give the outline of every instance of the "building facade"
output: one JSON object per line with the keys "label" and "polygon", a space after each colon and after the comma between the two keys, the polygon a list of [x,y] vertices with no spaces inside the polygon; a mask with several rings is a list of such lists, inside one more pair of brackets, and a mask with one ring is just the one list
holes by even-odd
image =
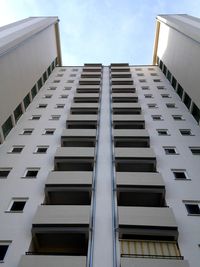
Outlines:
{"label": "building facade", "polygon": [[25,110],[7,136],[3,138],[0,148],[0,222],[0,259],[2,266],[9,267],[58,266],[97,267],[102,266],[141,267],[196,267],[200,258],[199,250],[200,238],[199,224],[200,206],[199,187],[200,183],[198,175],[200,171],[199,161],[200,149],[199,143],[200,131],[199,125],[172,85],[172,80],[167,79],[160,65],[133,66],[125,63],[117,63],[106,66],[99,64],[86,64],[82,66],[61,66],[57,58],[48,78],[30,101]]}

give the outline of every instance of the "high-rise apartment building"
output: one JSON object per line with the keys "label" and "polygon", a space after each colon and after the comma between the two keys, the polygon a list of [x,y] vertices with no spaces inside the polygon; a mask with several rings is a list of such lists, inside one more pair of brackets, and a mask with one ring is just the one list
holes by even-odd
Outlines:
{"label": "high-rise apartment building", "polygon": [[[197,113],[193,109],[198,109],[200,99],[196,82],[193,85],[193,74],[197,74],[195,82],[199,80],[198,71],[193,67],[198,65],[198,52],[193,58],[195,64],[187,67],[182,54],[178,55],[174,51],[179,38],[186,58],[193,57],[187,53],[194,52],[193,45],[200,50],[196,32],[200,33],[198,19],[181,15],[158,16],[154,53],[154,64],[141,66],[124,63],[114,63],[107,66],[100,64],[86,64],[82,66],[62,66],[57,18],[32,18],[0,28],[0,37],[7,41],[0,58],[0,72],[1,84],[0,99],[2,112],[0,116],[1,128],[0,169],[0,265],[7,267],[34,267],[38,266],[59,267],[112,267],[197,267],[200,260],[200,232],[199,228],[200,204],[199,186],[200,160],[200,131]],[[164,39],[164,31],[168,31],[173,38]],[[190,107],[186,100],[188,96],[190,100]],[[164,54],[162,48],[165,44]]]}

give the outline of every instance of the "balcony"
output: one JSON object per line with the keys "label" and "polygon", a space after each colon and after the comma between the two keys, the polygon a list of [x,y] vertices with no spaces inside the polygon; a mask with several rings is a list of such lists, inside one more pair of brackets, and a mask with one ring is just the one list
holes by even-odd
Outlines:
{"label": "balcony", "polygon": [[101,83],[101,78],[80,78],[79,83],[79,85],[100,85]]}
{"label": "balcony", "polygon": [[111,89],[112,89],[112,93],[135,93],[135,88],[133,86],[127,85],[122,86],[118,85],[113,85]]}
{"label": "balcony", "polygon": [[75,104],[76,103],[98,103],[99,101],[99,94],[89,93],[85,94],[87,93],[76,93],[73,100]]}
{"label": "balcony", "polygon": [[93,178],[92,176],[92,172],[62,172],[53,171],[48,175],[47,180],[45,186],[45,205],[90,205],[91,201],[92,187],[92,182]]}
{"label": "balcony", "polygon": [[119,130],[115,129],[114,132],[114,146],[117,147],[149,147],[150,143],[150,139],[147,131],[143,129],[139,130]]}
{"label": "balcony", "polygon": [[156,207],[160,207],[165,205],[165,187],[163,179],[159,173],[137,172],[117,172],[116,175],[117,194],[117,198],[118,206],[137,206]]}
{"label": "balcony", "polygon": [[134,83],[133,84],[133,79],[131,78],[112,78],[111,81],[111,85],[133,85]]}
{"label": "balcony", "polygon": [[55,167],[55,171],[93,171],[93,168],[95,159],[94,148],[88,147],[62,147],[57,149],[55,156],[54,163]]}
{"label": "balcony", "polygon": [[150,148],[115,148],[115,167],[117,172],[155,172],[156,170],[156,157],[154,151]]}
{"label": "balcony", "polygon": [[100,74],[102,70],[102,66],[98,65],[100,66],[95,65],[97,66],[92,65],[94,66],[90,65],[87,65],[89,66],[84,66],[82,70],[82,72],[98,72],[99,73],[100,71]]}
{"label": "balcony", "polygon": [[76,114],[74,115],[78,114],[80,115],[89,114],[98,114],[99,110],[99,103],[72,103],[70,111],[71,114]]}
{"label": "balcony", "polygon": [[97,129],[98,121],[98,115],[93,115],[95,114],[89,115],[86,114],[82,115],[72,115],[70,114],[66,122],[66,128],[71,129]]}
{"label": "balcony", "polygon": [[100,91],[100,86],[90,85],[79,85],[76,90],[77,93],[99,93]]}
{"label": "balcony", "polygon": [[169,259],[163,258],[165,259],[158,259],[160,258],[153,259],[151,259],[155,257],[149,257],[148,259],[142,258],[124,257],[122,258],[121,259],[121,267],[133,267],[131,266],[138,267],[189,267],[189,265],[188,261],[184,260]]}
{"label": "balcony", "polygon": [[166,207],[118,207],[119,225],[119,239],[146,239],[151,240],[151,239],[155,240],[176,241],[178,237],[178,230],[174,215],[171,208]]}
{"label": "balcony", "polygon": [[37,211],[33,219],[32,230],[32,241],[29,252],[30,254],[49,255],[55,255],[86,256],[88,248],[89,229],[90,219],[90,206],[79,206],[49,205],[44,205],[38,207]]}
{"label": "balcony", "polygon": [[145,121],[143,115],[114,115],[112,116],[113,124],[113,128],[116,129],[144,129],[145,127]]}
{"label": "balcony", "polygon": [[137,103],[112,103],[112,111],[115,116],[116,113],[116,115],[120,114],[119,115],[127,114],[125,115],[137,114],[141,114],[141,106]]}
{"label": "balcony", "polygon": [[81,73],[81,78],[101,78],[101,74],[102,76],[101,72],[94,72],[90,71],[92,72],[86,71],[88,72],[85,71]]}
{"label": "balcony", "polygon": [[111,78],[129,78],[133,77],[131,76],[131,72],[129,71],[121,71],[123,72],[119,71],[112,71],[111,74]]}
{"label": "balcony", "polygon": [[138,98],[137,94],[133,93],[113,93],[112,96],[112,102],[115,103],[136,103],[138,102]]}
{"label": "balcony", "polygon": [[64,147],[95,147],[96,143],[96,130],[94,129],[81,129],[78,131],[75,129],[66,129],[62,132],[61,139],[61,146]]}
{"label": "balcony", "polygon": [[82,267],[86,267],[86,256],[67,256],[43,255],[38,255],[33,253],[33,255],[31,255],[31,252],[26,255],[24,255],[22,256],[20,261],[18,267],[39,267],[44,266],[53,267],[57,266],[62,267],[71,266]]}

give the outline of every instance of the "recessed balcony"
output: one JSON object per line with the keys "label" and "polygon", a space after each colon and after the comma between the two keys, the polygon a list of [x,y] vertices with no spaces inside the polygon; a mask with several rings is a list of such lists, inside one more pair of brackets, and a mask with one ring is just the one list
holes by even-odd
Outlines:
{"label": "recessed balcony", "polygon": [[79,85],[100,85],[101,83],[101,78],[80,78],[79,83]]}
{"label": "recessed balcony", "polygon": [[144,129],[145,127],[145,121],[143,115],[114,115],[112,116],[113,124],[113,128],[116,129]]}
{"label": "recessed balcony", "polygon": [[96,130],[94,129],[81,129],[78,131],[75,129],[66,129],[62,132],[61,139],[61,146],[64,147],[95,147],[96,143]]}
{"label": "recessed balcony", "polygon": [[138,98],[137,94],[133,93],[113,93],[112,96],[112,102],[115,103],[136,103],[138,102]]}
{"label": "recessed balcony", "polygon": [[76,90],[77,93],[99,93],[100,91],[100,86],[90,85],[86,86],[88,85],[79,85]]}
{"label": "recessed balcony", "polygon": [[137,130],[122,130],[124,129],[119,130],[115,129],[114,132],[114,146],[117,147],[149,147],[150,145],[150,140],[149,135],[147,131],[143,129]]}
{"label": "recessed balcony", "polygon": [[124,115],[124,114],[128,115],[135,114],[133,115],[141,114],[141,106],[137,103],[112,103],[112,113],[115,115]]}
{"label": "recessed balcony", "polygon": [[116,172],[117,197],[118,206],[136,206],[157,207],[161,207],[165,205],[165,187],[163,179],[159,173],[137,172]]}
{"label": "recessed balcony", "polygon": [[98,115],[91,114],[87,115],[88,114],[78,115],[70,114],[66,122],[66,128],[71,129],[97,129],[98,121]]}
{"label": "recessed balcony", "polygon": [[91,201],[93,173],[91,172],[63,172],[54,171],[49,173],[45,186],[45,205],[90,205]]}
{"label": "recessed balcony", "polygon": [[101,72],[94,72],[90,71],[92,72],[86,71],[88,72],[85,71],[81,73],[81,79],[84,78],[101,78],[101,74],[102,76]]}
{"label": "recessed balcony", "polygon": [[95,159],[94,148],[90,147],[61,147],[56,150],[55,158],[54,159],[55,171],[93,171],[94,163]]}
{"label": "recessed balcony", "polygon": [[156,170],[156,157],[154,151],[150,148],[115,148],[115,167],[117,172],[155,172]]}
{"label": "recessed balcony", "polygon": [[99,94],[89,93],[85,94],[87,93],[76,93],[73,100],[75,104],[76,103],[98,103],[99,101]]}
{"label": "recessed balcony", "polygon": [[132,76],[131,77],[131,72],[129,71],[111,71],[111,78],[131,78]]}
{"label": "recessed balcony", "polygon": [[134,83],[132,78],[111,78],[111,85],[133,85]]}
{"label": "recessed balcony", "polygon": [[113,85],[111,89],[112,91],[112,93],[135,93],[135,87],[128,85],[121,86],[119,85]]}

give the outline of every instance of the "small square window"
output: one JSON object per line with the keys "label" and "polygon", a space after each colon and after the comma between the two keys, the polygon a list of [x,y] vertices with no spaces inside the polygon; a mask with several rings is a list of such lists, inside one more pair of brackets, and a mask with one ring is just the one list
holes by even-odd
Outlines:
{"label": "small square window", "polygon": [[59,115],[51,115],[50,120],[59,120],[61,116]]}
{"label": "small square window", "polygon": [[187,175],[186,170],[180,169],[172,169],[173,174],[175,178],[175,179],[180,180],[189,180]]}
{"label": "small square window", "polygon": [[153,103],[147,104],[148,106],[148,108],[158,108],[157,104]]}
{"label": "small square window", "polygon": [[169,147],[163,147],[166,155],[177,155],[178,153],[176,147],[171,146]]}
{"label": "small square window", "polygon": [[142,86],[142,90],[149,90],[150,89],[149,86]]}
{"label": "small square window", "polygon": [[172,117],[174,120],[179,121],[184,120],[183,116],[181,115],[172,115]]}
{"label": "small square window", "polygon": [[53,86],[49,87],[48,91],[49,90],[56,90],[57,87],[51,87]]}
{"label": "small square window", "polygon": [[64,90],[71,90],[73,88],[71,87],[64,87],[63,91]]}
{"label": "small square window", "polygon": [[152,119],[156,121],[160,121],[163,120],[162,116],[160,115],[152,115]]}
{"label": "small square window", "polygon": [[31,120],[39,120],[41,117],[41,115],[32,115]]}
{"label": "small square window", "polygon": [[188,213],[188,215],[194,215],[192,216],[198,215],[199,217],[200,213],[200,205],[199,201],[183,201],[185,205],[186,209]]}
{"label": "small square window", "polygon": [[37,146],[35,152],[33,153],[45,154],[47,152],[48,146]]}
{"label": "small square window", "polygon": [[22,133],[22,135],[31,135],[32,134],[34,129],[30,128],[26,128],[28,129],[24,129]]}
{"label": "small square window", "polygon": [[27,168],[23,177],[24,178],[36,178],[38,174],[39,170],[39,168]]}
{"label": "small square window", "polygon": [[12,153],[21,153],[24,147],[25,146],[13,146],[9,152]]}
{"label": "small square window", "polygon": [[73,83],[75,81],[73,80],[68,80],[67,83]]}
{"label": "small square window", "polygon": [[68,95],[63,94],[59,96],[61,97],[60,98],[64,99],[68,98]]}
{"label": "small square window", "polygon": [[193,135],[190,129],[179,129],[179,130],[181,134],[181,135],[186,136],[192,136]]}
{"label": "small square window", "polygon": [[169,133],[167,129],[157,129],[158,135],[163,136],[169,136]]}
{"label": "small square window", "polygon": [[43,98],[48,99],[52,98],[52,95],[50,94],[45,94],[43,97]]}
{"label": "small square window", "polygon": [[11,170],[11,168],[0,168],[0,179],[5,178],[7,178]]}
{"label": "small square window", "polygon": [[55,129],[45,129],[44,133],[42,134],[47,135],[53,135],[55,131]]}
{"label": "small square window", "polygon": [[25,206],[28,199],[29,198],[13,198],[6,212],[12,212],[16,213],[19,212],[23,212]]}
{"label": "small square window", "polygon": [[56,107],[54,108],[62,109],[60,108],[64,108],[65,105],[63,104],[56,104]]}
{"label": "small square window", "polygon": [[160,90],[164,90],[166,88],[163,86],[157,86],[157,89]]}
{"label": "small square window", "polygon": [[189,147],[189,148],[191,151],[193,155],[200,155],[200,147]]}
{"label": "small square window", "polygon": [[46,108],[47,106],[47,104],[40,104],[39,103],[38,108]]}
{"label": "small square window", "polygon": [[161,94],[161,97],[164,98],[170,98],[172,97],[168,94]]}
{"label": "small square window", "polygon": [[143,83],[147,81],[144,79],[139,79],[139,82]]}
{"label": "small square window", "polygon": [[8,249],[10,244],[11,244],[11,241],[0,241],[0,263],[3,263],[4,260]]}
{"label": "small square window", "polygon": [[176,107],[175,103],[166,103],[167,108],[176,108]]}
{"label": "small square window", "polygon": [[145,94],[144,97],[147,98],[153,98],[153,95],[151,94]]}

